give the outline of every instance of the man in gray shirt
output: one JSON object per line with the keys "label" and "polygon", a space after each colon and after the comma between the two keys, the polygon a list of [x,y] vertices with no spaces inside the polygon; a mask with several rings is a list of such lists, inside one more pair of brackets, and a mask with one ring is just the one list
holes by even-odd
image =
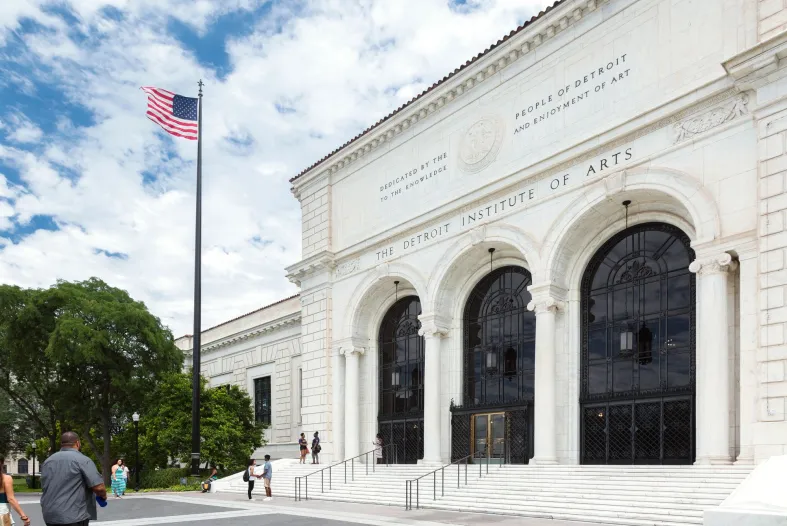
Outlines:
{"label": "man in gray shirt", "polygon": [[78,435],[73,432],[65,432],[61,438],[61,449],[46,460],[43,464],[41,470],[42,496],[40,501],[44,520],[47,526],[87,526],[90,520],[97,520],[96,502],[93,495],[106,499],[107,493],[102,477],[98,472],[94,463],[90,458],[80,453],[81,446]]}

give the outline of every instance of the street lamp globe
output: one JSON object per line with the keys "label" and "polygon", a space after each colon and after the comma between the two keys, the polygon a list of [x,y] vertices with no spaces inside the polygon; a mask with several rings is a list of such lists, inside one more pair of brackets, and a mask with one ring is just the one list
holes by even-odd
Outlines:
{"label": "street lamp globe", "polygon": [[35,451],[37,447],[37,445],[35,441],[33,441],[31,445],[31,448]]}
{"label": "street lamp globe", "polygon": [[136,412],[134,412],[132,416],[132,420],[135,422],[139,422],[140,415]]}

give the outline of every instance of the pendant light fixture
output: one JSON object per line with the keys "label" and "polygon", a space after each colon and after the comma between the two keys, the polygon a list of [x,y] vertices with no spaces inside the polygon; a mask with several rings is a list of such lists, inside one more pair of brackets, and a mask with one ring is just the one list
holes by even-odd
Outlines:
{"label": "pendant light fixture", "polygon": [[496,350],[494,347],[489,347],[487,350],[486,360],[486,364],[487,372],[491,374],[495,373],[497,370],[497,366],[498,358]]}
{"label": "pendant light fixture", "polygon": [[[625,330],[621,332],[620,347],[620,356],[629,356],[633,355],[634,341],[633,342],[634,333],[630,323],[627,321]],[[625,228],[628,229],[628,211],[631,200],[626,200],[621,203],[625,208]],[[628,249],[628,241],[626,241],[627,246],[626,247],[627,253],[631,253]],[[628,240],[629,235],[625,238]]]}
{"label": "pendant light fixture", "polygon": [[392,387],[396,390],[398,390],[401,384],[400,383],[400,373],[396,370],[392,372]]}
{"label": "pendant light fixture", "polygon": [[398,301],[398,286],[400,282],[397,279],[395,282],[394,280],[395,288],[395,301]]}
{"label": "pendant light fixture", "polygon": [[488,251],[490,255],[490,272],[492,271],[493,259],[493,255],[495,251],[495,248],[489,248]]}

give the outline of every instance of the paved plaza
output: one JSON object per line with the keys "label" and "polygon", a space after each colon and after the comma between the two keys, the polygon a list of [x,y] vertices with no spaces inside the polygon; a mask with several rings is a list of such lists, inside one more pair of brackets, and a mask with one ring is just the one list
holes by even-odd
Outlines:
{"label": "paved plaza", "polygon": [[[344,526],[361,524],[379,526],[409,525],[414,526],[474,526],[479,525],[510,526],[590,526],[584,523],[569,522],[498,515],[482,515],[430,510],[405,511],[401,508],[321,501],[294,502],[290,499],[282,498],[269,502],[258,500],[250,502],[241,496],[229,494],[208,495],[190,494],[132,494],[121,500],[110,499],[108,507],[99,510],[99,522],[107,526],[128,526],[204,524],[226,526],[242,524],[246,526],[312,526],[317,523],[326,526]],[[31,526],[44,526],[38,497],[26,496],[19,500],[31,520]]]}

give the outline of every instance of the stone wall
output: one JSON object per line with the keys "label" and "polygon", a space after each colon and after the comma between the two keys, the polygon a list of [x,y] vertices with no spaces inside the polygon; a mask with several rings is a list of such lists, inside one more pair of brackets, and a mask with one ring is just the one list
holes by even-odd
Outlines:
{"label": "stone wall", "polygon": [[787,29],[787,1],[783,0],[759,0],[758,11],[758,18],[759,25],[758,29],[760,41],[766,40]]}
{"label": "stone wall", "polygon": [[760,274],[760,343],[756,359],[757,373],[759,377],[757,419],[755,435],[755,456],[759,459],[787,452],[784,439],[787,434],[787,424],[785,420],[785,398],[787,394],[787,383],[785,376],[785,366],[787,362],[787,339],[784,334],[787,321],[787,304],[785,300],[785,287],[787,283],[787,267],[785,263],[785,251],[787,247],[787,230],[784,225],[787,212],[787,108],[769,115],[758,123],[760,164]]}

